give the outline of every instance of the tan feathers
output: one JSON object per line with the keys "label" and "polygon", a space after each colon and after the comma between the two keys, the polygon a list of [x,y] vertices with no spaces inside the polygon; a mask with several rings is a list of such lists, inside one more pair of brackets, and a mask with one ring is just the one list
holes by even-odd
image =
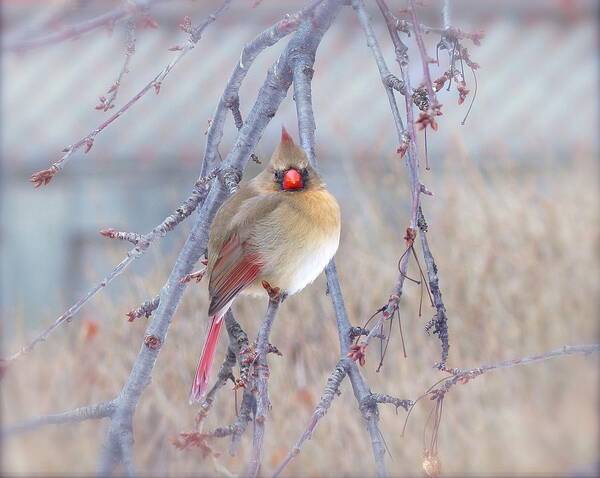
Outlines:
{"label": "tan feathers", "polygon": [[[303,150],[294,144],[290,136],[284,130],[281,142],[274,152],[269,165],[261,174],[242,186],[218,211],[210,231],[208,254],[209,293],[213,302],[220,303],[231,297],[233,290],[223,289],[223,285],[234,284],[239,287],[239,280],[248,268],[248,262],[259,265],[258,276],[239,289],[246,292],[263,293],[261,282],[265,280],[274,287],[278,287],[289,294],[299,291],[318,276],[337,250],[340,233],[340,211],[336,200],[326,189],[318,173],[311,167]],[[291,168],[302,173],[304,180],[303,189],[291,191],[283,190],[280,181],[281,173]],[[228,246],[235,237],[236,249]],[[234,277],[223,277],[228,274]]]}

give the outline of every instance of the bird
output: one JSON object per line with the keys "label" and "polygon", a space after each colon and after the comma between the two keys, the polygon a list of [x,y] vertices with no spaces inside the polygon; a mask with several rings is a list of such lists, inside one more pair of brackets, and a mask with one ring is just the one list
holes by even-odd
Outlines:
{"label": "bird", "polygon": [[316,279],[337,252],[340,240],[341,222],[340,208],[336,199],[327,189],[323,179],[310,163],[304,150],[295,143],[286,129],[282,127],[280,141],[272,155],[269,165],[253,179],[240,185],[239,189],[226,200],[217,212],[209,231],[206,272],[210,303],[208,311],[209,327],[190,393],[190,403],[201,401],[205,396],[218,341],[225,315],[239,294],[265,295],[265,284],[279,289],[285,297],[299,292]]}

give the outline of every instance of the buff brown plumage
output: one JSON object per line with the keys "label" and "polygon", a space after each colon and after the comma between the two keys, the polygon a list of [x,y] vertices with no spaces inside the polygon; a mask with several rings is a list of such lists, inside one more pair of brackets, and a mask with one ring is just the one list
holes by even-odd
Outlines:
{"label": "buff brown plumage", "polygon": [[191,391],[190,401],[200,400],[205,394],[223,318],[235,298],[241,293],[264,294],[263,280],[287,295],[296,293],[315,280],[337,251],[340,234],[340,211],[337,201],[328,191],[317,171],[311,166],[304,151],[294,143],[287,131],[283,127],[280,143],[273,154],[269,166],[253,179],[241,185],[238,191],[225,201],[215,216],[209,234],[207,271],[210,302],[208,314],[211,322]]}

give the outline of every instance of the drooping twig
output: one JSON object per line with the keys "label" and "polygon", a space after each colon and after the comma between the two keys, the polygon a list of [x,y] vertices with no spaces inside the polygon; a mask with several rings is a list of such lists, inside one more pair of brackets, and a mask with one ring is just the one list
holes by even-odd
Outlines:
{"label": "drooping twig", "polygon": [[320,400],[311,418],[307,427],[296,443],[282,462],[278,466],[273,474],[273,478],[278,477],[286,466],[299,454],[302,446],[306,440],[311,439],[315,429],[319,421],[327,412],[335,396],[339,394],[339,388],[346,375],[346,370],[343,362],[338,362],[334,370],[329,377]]}
{"label": "drooping twig", "polygon": [[37,172],[31,175],[30,180],[36,187],[48,184],[57,173],[61,171],[72,158],[74,153],[83,147],[85,153],[89,152],[93,145],[96,136],[126,112],[132,106],[149,91],[153,89],[158,93],[164,80],[177,64],[188,52],[192,50],[200,39],[203,32],[221,14],[227,9],[232,0],[225,0],[219,8],[196,27],[190,29],[188,41],[186,43],[168,65],[162,70],[133,97],[115,113],[84,137],[78,141],[66,147],[63,151],[63,156],[48,168]]}
{"label": "drooping twig", "polygon": [[270,411],[271,405],[268,394],[268,381],[269,373],[267,359],[269,339],[270,332],[273,324],[280,304],[283,297],[278,289],[270,289],[270,285],[263,283],[268,290],[269,294],[269,302],[267,312],[264,320],[259,330],[256,348],[256,357],[254,365],[256,377],[255,381],[257,406],[254,421],[254,430],[252,451],[246,475],[251,478],[255,478],[258,474],[262,463],[263,447],[265,431],[265,423],[268,412]]}
{"label": "drooping twig", "polygon": [[126,30],[126,47],[124,63],[115,82],[110,87],[107,92],[108,97],[102,96],[99,99],[99,104],[94,108],[105,112],[113,108],[124,77],[129,71],[129,63],[136,50],[136,23],[131,19],[127,21]]}
{"label": "drooping twig", "polygon": [[23,422],[3,428],[0,432],[0,436],[4,439],[16,434],[22,433],[34,430],[40,427],[48,425],[74,423],[92,419],[97,419],[109,417],[113,412],[115,408],[113,401],[99,403],[94,405],[90,405],[59,413],[46,415],[27,420]]}
{"label": "drooping twig", "polygon": [[[442,343],[441,361],[437,366],[444,367],[447,359],[449,346],[447,323],[447,317],[439,286],[438,271],[427,241],[427,225],[421,209],[420,196],[424,189],[420,179],[415,126],[412,98],[405,94],[405,102],[409,143],[408,148],[408,154],[406,164],[411,185],[412,204],[411,209],[411,221],[410,230],[419,231],[429,282],[437,312],[438,334]],[[407,90],[411,92],[408,64],[407,48],[402,42],[394,25],[394,19],[384,0],[376,0],[387,26],[390,37],[395,47],[396,59],[401,71],[401,77],[407,86]],[[400,296],[404,274],[401,270],[393,295]],[[434,286],[437,294],[433,294]]]}

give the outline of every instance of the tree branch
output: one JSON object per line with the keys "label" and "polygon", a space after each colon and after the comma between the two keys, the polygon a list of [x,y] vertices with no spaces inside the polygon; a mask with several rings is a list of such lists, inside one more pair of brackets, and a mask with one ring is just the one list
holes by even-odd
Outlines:
{"label": "tree branch", "polygon": [[129,71],[129,63],[136,50],[136,24],[132,19],[128,19],[126,27],[126,45],[125,58],[122,67],[116,80],[107,91],[108,97],[102,96],[99,99],[100,103],[94,108],[105,112],[113,108],[124,77]]}
{"label": "tree branch", "polygon": [[[204,165],[213,164],[216,160],[218,147],[223,135],[223,127],[228,109],[239,108],[239,89],[255,59],[267,48],[274,45],[287,35],[297,30],[299,23],[306,17],[313,15],[315,7],[323,1],[319,0],[314,2],[307,7],[291,15],[287,15],[277,23],[263,31],[243,48],[238,62],[233,70],[218,104],[207,133],[207,145],[205,149],[202,174],[206,172]],[[243,125],[240,114],[239,120],[235,120],[238,131]]]}
{"label": "tree branch", "polygon": [[259,330],[256,348],[256,356],[254,366],[256,376],[255,381],[257,401],[256,413],[254,421],[254,430],[252,451],[246,474],[249,477],[254,478],[258,475],[262,462],[263,448],[265,429],[265,424],[267,413],[271,410],[271,405],[268,394],[268,380],[269,374],[267,358],[270,332],[280,304],[283,298],[277,289],[274,293],[269,293],[269,303],[265,318]]}
{"label": "tree branch", "polygon": [[[315,125],[311,99],[311,82],[313,74],[313,64],[317,41],[313,48],[297,52],[290,60],[294,78],[294,97],[296,101],[296,106],[301,144],[306,153],[311,164],[316,167],[316,161],[314,149],[314,135]],[[327,281],[329,293],[334,307],[340,340],[341,356],[341,362],[345,364],[356,398],[359,403],[370,394],[369,388],[354,362],[347,359],[350,343],[351,324],[348,320],[338,279],[334,260],[332,260],[326,268]],[[361,410],[362,414],[367,423],[367,427],[370,437],[378,476],[387,476],[384,462],[385,448],[378,426],[378,414],[377,403],[372,406]]]}
{"label": "tree branch", "polygon": [[[415,0],[409,0],[410,9],[409,9],[411,16],[414,29],[414,36],[420,53],[420,57],[422,64],[424,79],[429,98],[429,105],[434,110],[439,108],[439,106],[435,92],[433,88],[429,67],[429,65],[433,60],[428,56],[422,36],[421,28],[417,17]],[[444,6],[444,12],[446,9]]]}
{"label": "tree branch", "polygon": [[0,435],[3,439],[14,435],[34,430],[43,426],[59,424],[75,423],[87,420],[105,418],[111,416],[115,408],[114,401],[102,402],[94,405],[90,405],[59,413],[46,415],[27,420],[21,423],[10,426],[1,430]]}
{"label": "tree branch", "polygon": [[467,369],[451,368],[453,369],[445,369],[445,371],[452,374],[452,378],[446,379],[438,389],[445,393],[458,383],[465,384],[469,381],[487,372],[497,370],[532,364],[544,361],[571,355],[587,355],[600,352],[600,344],[587,344],[585,345],[564,345],[563,347],[546,352],[541,354],[506,360],[496,363],[483,365],[475,368]]}
{"label": "tree branch", "polygon": [[[447,323],[447,317],[439,285],[438,270],[429,247],[426,235],[427,225],[421,209],[420,195],[425,189],[420,180],[415,124],[413,112],[413,99],[411,95],[410,77],[408,70],[408,61],[407,48],[401,40],[394,25],[394,18],[384,0],[376,0],[384,18],[391,38],[395,48],[396,60],[400,68],[402,79],[406,85],[407,94],[404,95],[407,120],[408,137],[407,158],[406,164],[411,185],[411,194],[412,198],[410,231],[415,232],[419,227],[421,242],[427,270],[429,285],[437,312],[433,320],[435,325],[434,332],[439,336],[441,343],[441,360],[438,366],[444,368],[447,359],[449,347]],[[392,306],[397,308],[402,291],[402,287],[406,271],[407,262],[402,262],[400,266],[400,273],[393,292],[392,297],[399,297],[390,302]],[[408,253],[402,258],[408,262]],[[388,308],[388,317],[392,316]],[[416,22],[415,16],[412,22]]]}
{"label": "tree branch", "polygon": [[287,456],[278,466],[273,475],[273,478],[278,477],[286,466],[299,454],[302,446],[306,440],[311,439],[315,429],[319,421],[327,412],[331,405],[335,396],[339,394],[339,388],[347,373],[344,364],[339,361],[334,370],[328,378],[324,391],[318,404],[311,418],[307,427]]}

